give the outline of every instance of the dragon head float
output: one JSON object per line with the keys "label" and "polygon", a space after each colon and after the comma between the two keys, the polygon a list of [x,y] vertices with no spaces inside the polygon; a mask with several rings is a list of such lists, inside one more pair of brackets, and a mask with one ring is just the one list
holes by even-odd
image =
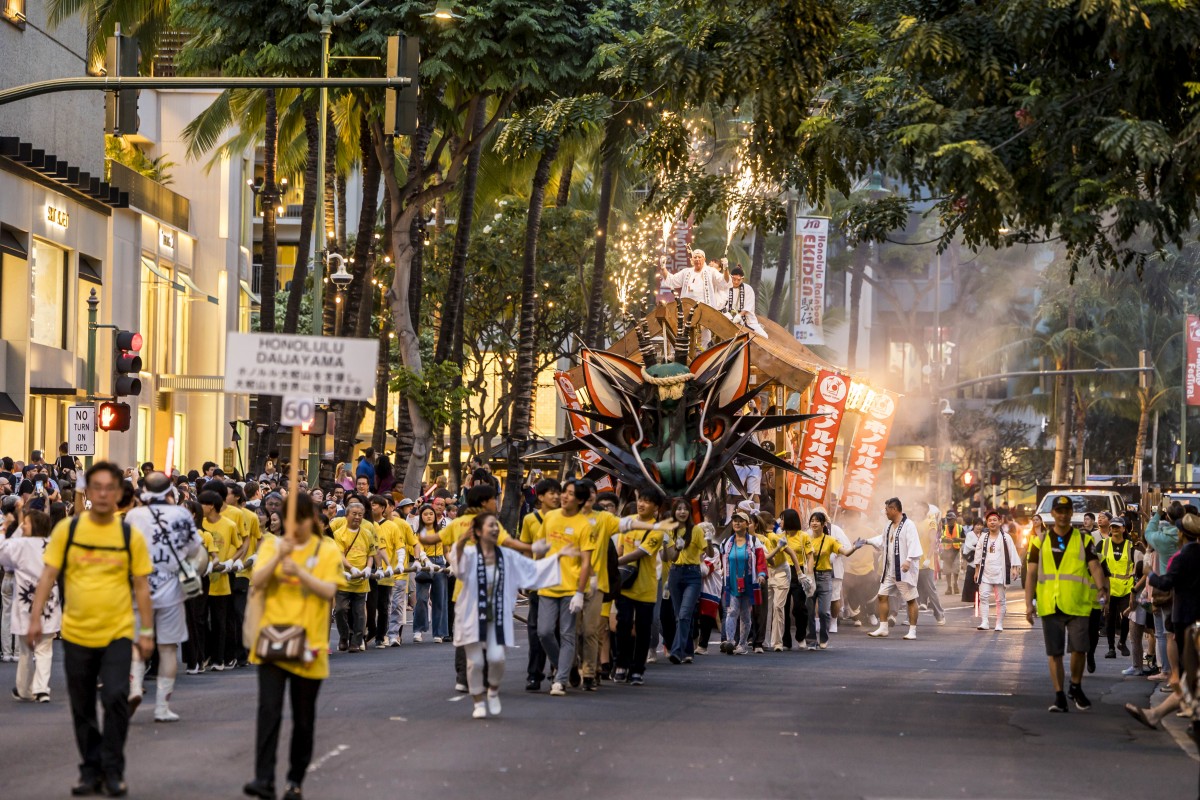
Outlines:
{"label": "dragon head float", "polygon": [[661,360],[644,320],[635,324],[642,364],[610,352],[582,349],[581,356],[584,381],[590,403],[580,413],[598,423],[597,430],[528,456],[535,457],[592,450],[599,456],[599,462],[585,477],[596,479],[606,474],[645,495],[695,499],[725,476],[744,494],[745,490],[734,468],[734,461],[754,462],[795,472],[800,470],[755,442],[753,434],[810,419],[814,414],[769,415],[743,412],[753,398],[770,384],[750,388],[751,334],[743,333],[690,357],[695,305],[685,318],[683,303],[677,298],[672,360]]}

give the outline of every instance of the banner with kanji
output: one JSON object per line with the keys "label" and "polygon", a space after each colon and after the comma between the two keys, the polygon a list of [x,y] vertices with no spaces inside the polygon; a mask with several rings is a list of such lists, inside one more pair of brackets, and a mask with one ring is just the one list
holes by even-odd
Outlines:
{"label": "banner with kanji", "polygon": [[794,311],[793,333],[797,341],[805,345],[824,345],[823,319],[828,237],[830,219],[821,217],[798,217],[796,223],[796,268],[793,281]]}
{"label": "banner with kanji", "polygon": [[[578,413],[583,408],[568,372],[562,371],[556,371],[554,376],[556,385],[568,414],[568,418],[571,424],[573,437],[578,438],[590,433],[590,426],[585,417]],[[585,473],[601,461],[600,456],[591,450],[586,450],[579,453],[579,458],[584,467]],[[609,490],[614,488],[612,481],[607,475],[596,482],[597,488],[603,490]]]}
{"label": "banner with kanji", "polygon": [[795,464],[809,476],[798,476],[797,494],[799,499],[823,506],[829,490],[829,482],[836,452],[837,439],[844,415],[846,399],[849,393],[849,379],[829,370],[821,370],[815,383],[810,412],[826,415],[810,419],[806,422],[801,446]]}
{"label": "banner with kanji", "polygon": [[1184,380],[1185,386],[1186,404],[1190,406],[1200,406],[1200,317],[1193,315],[1188,315],[1186,326],[1187,335],[1185,344],[1186,350],[1186,363]]}
{"label": "banner with kanji", "polygon": [[865,512],[868,508],[876,487],[893,421],[895,416],[897,395],[883,391],[877,393],[864,411],[857,430],[846,467],[846,472],[840,504],[841,508]]}

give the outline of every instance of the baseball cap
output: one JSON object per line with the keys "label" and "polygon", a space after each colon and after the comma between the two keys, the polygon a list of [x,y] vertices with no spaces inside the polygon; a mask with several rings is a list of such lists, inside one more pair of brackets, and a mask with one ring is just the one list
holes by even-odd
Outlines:
{"label": "baseball cap", "polygon": [[1127,527],[1126,522],[1123,516],[1116,516],[1112,518],[1110,523],[1110,527],[1119,527],[1123,529]]}
{"label": "baseball cap", "polygon": [[404,498],[396,505],[397,509],[403,508],[408,506],[415,505],[415,501],[410,498]]}
{"label": "baseball cap", "polygon": [[957,519],[957,513],[953,510],[949,510],[945,516],[949,519]]}
{"label": "baseball cap", "polygon": [[737,510],[731,517],[735,519],[739,518],[749,523],[750,519],[749,514],[746,512],[741,510]]}
{"label": "baseball cap", "polygon": [[1053,500],[1051,508],[1055,510],[1060,509],[1066,509],[1073,510],[1074,506],[1069,496],[1063,495],[1059,495]]}

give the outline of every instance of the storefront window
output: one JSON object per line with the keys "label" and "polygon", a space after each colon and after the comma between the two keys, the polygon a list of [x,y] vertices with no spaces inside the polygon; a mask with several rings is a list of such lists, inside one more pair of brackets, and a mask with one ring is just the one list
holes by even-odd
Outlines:
{"label": "storefront window", "polygon": [[59,247],[34,239],[32,257],[30,264],[32,296],[31,341],[44,345],[61,348],[66,346],[66,330],[65,317],[67,284],[65,278],[66,252]]}

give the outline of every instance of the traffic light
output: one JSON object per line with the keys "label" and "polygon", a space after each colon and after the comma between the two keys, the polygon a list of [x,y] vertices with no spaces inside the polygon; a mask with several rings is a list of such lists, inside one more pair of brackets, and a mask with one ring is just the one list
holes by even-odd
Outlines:
{"label": "traffic light", "polygon": [[313,418],[309,421],[301,425],[301,433],[305,435],[316,436],[325,436],[327,427],[327,410],[318,408],[314,411]]}
{"label": "traffic light", "polygon": [[129,431],[131,419],[131,408],[129,404],[122,402],[107,401],[100,404],[98,412],[98,426],[101,431]]}
{"label": "traffic light", "polygon": [[964,486],[969,487],[975,484],[976,478],[975,474],[970,470],[965,470],[962,474],[961,479]]}
{"label": "traffic light", "polygon": [[141,334],[133,331],[117,330],[114,339],[113,374],[113,394],[117,397],[141,394],[141,381],[138,375],[142,368],[142,359],[138,354],[144,342]]}
{"label": "traffic light", "polygon": [[[138,111],[138,91],[131,89],[121,89],[106,92],[105,119],[105,132],[115,136],[136,134],[139,128]],[[140,52],[136,40],[131,36],[117,34],[107,38],[106,71],[108,77],[132,78],[139,75]]]}
{"label": "traffic light", "polygon": [[388,41],[386,73],[388,77],[408,77],[411,81],[410,85],[401,89],[385,89],[384,133],[388,135],[412,136],[416,133],[418,122],[417,116],[419,95],[418,74],[420,61],[419,38],[410,36],[389,36]]}

